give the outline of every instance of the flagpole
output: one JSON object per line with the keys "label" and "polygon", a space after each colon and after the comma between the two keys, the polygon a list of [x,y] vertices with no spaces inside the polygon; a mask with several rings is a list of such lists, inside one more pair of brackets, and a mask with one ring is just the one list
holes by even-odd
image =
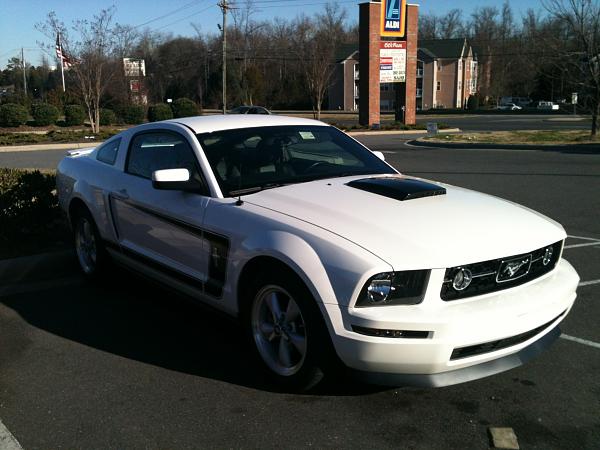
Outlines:
{"label": "flagpole", "polygon": [[60,35],[58,32],[58,42],[60,47],[61,55],[59,59],[59,61],[61,69],[62,85],[63,89],[63,93],[66,92],[65,87],[64,68],[64,59],[63,61],[64,56],[62,52],[62,44],[60,40]]}

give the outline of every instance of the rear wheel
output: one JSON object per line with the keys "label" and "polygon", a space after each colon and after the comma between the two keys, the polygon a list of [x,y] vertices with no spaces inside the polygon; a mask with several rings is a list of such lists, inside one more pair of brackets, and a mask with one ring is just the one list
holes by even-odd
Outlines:
{"label": "rear wheel", "polygon": [[269,377],[279,385],[296,390],[307,390],[319,383],[323,377],[322,364],[325,349],[330,348],[330,340],[320,312],[314,300],[302,282],[284,271],[276,270],[269,276],[257,281],[252,289],[251,304],[245,314],[246,327],[256,355]]}
{"label": "rear wheel", "polygon": [[87,210],[81,209],[74,214],[73,221],[74,244],[77,257],[80,268],[84,275],[89,278],[96,278],[105,268],[108,262],[108,257],[102,243],[94,221],[90,214]]}

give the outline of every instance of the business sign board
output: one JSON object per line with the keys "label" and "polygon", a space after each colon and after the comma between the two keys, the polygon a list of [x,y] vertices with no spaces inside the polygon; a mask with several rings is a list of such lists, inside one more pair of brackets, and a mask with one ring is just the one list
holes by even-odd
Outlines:
{"label": "business sign board", "polygon": [[406,81],[406,41],[382,41],[380,44],[380,83],[397,83]]}
{"label": "business sign board", "polygon": [[406,0],[381,0],[381,23],[380,36],[388,36],[402,38],[405,36],[406,9]]}
{"label": "business sign board", "polygon": [[145,59],[123,58],[123,63],[125,75],[129,77],[134,77],[145,76]]}

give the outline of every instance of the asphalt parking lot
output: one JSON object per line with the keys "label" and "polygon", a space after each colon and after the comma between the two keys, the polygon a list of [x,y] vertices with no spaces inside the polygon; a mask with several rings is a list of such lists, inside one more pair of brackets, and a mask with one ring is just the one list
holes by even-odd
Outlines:
{"label": "asphalt parking lot", "polygon": [[254,373],[235,324],[183,302],[177,296],[123,271],[100,285],[87,285],[75,273],[75,261],[67,255],[57,264],[33,268],[23,280],[0,286],[0,419],[24,448],[267,448],[326,447],[432,449],[489,449],[489,427],[512,427],[522,449],[600,449],[600,179],[600,154],[555,151],[485,150],[449,150],[408,147],[402,138],[374,136],[360,138],[374,149],[383,151],[388,161],[405,173],[471,188],[527,205],[561,222],[569,235],[563,255],[577,268],[582,281],[575,306],[562,325],[564,335],[549,350],[525,366],[475,382],[438,389],[379,388],[349,383],[333,384],[307,396],[279,392]]}

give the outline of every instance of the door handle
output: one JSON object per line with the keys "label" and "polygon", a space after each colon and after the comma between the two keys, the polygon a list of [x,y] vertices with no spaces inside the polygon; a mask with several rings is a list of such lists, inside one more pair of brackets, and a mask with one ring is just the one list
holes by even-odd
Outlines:
{"label": "door handle", "polygon": [[129,198],[129,196],[126,189],[121,189],[114,192],[112,192],[111,195],[117,199],[122,200],[128,200]]}

